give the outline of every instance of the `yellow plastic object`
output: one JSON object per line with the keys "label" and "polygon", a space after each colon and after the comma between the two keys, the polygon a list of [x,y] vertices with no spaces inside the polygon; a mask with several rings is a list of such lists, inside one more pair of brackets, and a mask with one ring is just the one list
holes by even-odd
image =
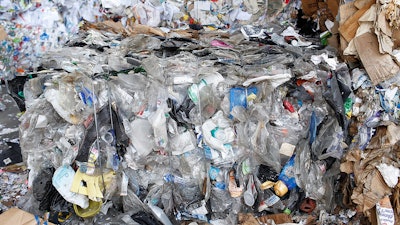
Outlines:
{"label": "yellow plastic object", "polygon": [[275,185],[275,183],[271,181],[267,181],[265,182],[260,185],[260,189],[263,190],[271,188]]}
{"label": "yellow plastic object", "polygon": [[189,18],[189,15],[185,14],[182,19],[185,21],[189,20],[190,16]]}
{"label": "yellow plastic object", "polygon": [[280,197],[284,196],[288,191],[288,187],[285,184],[285,183],[279,180],[279,181],[276,182],[274,186],[274,190],[276,195]]}
{"label": "yellow plastic object", "polygon": [[72,192],[87,195],[91,201],[100,201],[103,197],[102,190],[104,190],[103,184],[102,180],[104,177],[104,182],[106,186],[106,187],[110,184],[112,179],[115,174],[113,171],[103,174],[103,178],[102,177],[101,175],[94,176],[83,173],[79,170],[77,170],[70,190]]}
{"label": "yellow plastic object", "polygon": [[102,206],[102,201],[98,202],[90,200],[89,199],[89,204],[88,208],[84,209],[79,206],[75,204],[73,204],[73,207],[76,214],[77,215],[80,217],[85,218],[87,218],[95,216],[100,210]]}
{"label": "yellow plastic object", "polygon": [[253,93],[251,93],[251,94],[247,96],[247,101],[249,102],[254,100],[258,97]]}

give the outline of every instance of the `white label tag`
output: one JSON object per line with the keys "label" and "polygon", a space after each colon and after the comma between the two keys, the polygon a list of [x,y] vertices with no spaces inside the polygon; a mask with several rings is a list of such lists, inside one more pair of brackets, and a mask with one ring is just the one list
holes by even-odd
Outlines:
{"label": "white label tag", "polygon": [[3,160],[4,164],[7,165],[11,163],[13,161],[9,158],[7,158]]}
{"label": "white label tag", "polygon": [[282,143],[281,147],[280,148],[280,154],[285,155],[289,157],[291,157],[293,154],[295,149],[295,145],[294,145],[287,143]]}

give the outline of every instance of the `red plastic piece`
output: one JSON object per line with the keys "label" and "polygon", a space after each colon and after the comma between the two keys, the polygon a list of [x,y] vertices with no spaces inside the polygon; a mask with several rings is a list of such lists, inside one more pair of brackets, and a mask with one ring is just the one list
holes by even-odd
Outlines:
{"label": "red plastic piece", "polygon": [[288,100],[284,100],[283,102],[284,108],[291,112],[292,113],[296,112],[295,111],[294,107],[293,106]]}

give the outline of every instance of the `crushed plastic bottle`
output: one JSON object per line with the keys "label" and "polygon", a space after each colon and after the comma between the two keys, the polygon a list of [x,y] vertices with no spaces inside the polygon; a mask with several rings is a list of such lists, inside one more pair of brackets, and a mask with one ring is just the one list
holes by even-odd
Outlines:
{"label": "crushed plastic bottle", "polygon": [[274,188],[275,193],[280,197],[284,196],[287,192],[297,187],[294,171],[295,155],[293,155],[285,165],[282,170],[280,174],[279,173],[278,181],[275,183]]}

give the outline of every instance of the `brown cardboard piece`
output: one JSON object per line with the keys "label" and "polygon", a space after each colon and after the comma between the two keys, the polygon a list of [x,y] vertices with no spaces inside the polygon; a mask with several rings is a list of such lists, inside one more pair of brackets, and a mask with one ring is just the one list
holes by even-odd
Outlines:
{"label": "brown cardboard piece", "polygon": [[342,36],[349,42],[354,38],[356,33],[359,26],[358,20],[375,2],[375,0],[365,0],[367,1],[367,3],[363,8],[359,10],[348,19],[340,26],[339,30]]}
{"label": "brown cardboard piece", "polygon": [[394,45],[394,49],[396,49],[400,48],[400,28],[398,29],[393,29],[392,32],[392,38]]}
{"label": "brown cardboard piece", "polygon": [[136,24],[133,25],[127,29],[130,33],[131,36],[133,36],[137,34],[142,34],[155,35],[153,34],[160,36],[165,37],[166,35],[162,30],[158,28],[154,28],[146,25]]}
{"label": "brown cardboard piece", "polygon": [[328,45],[333,47],[338,50],[340,50],[340,41],[339,43],[340,36],[338,32],[338,30],[339,24],[337,20],[336,22],[335,20],[334,25],[331,29],[332,36],[329,38],[328,39]]}
{"label": "brown cardboard piece", "polygon": [[354,6],[358,9],[362,9],[364,6],[368,4],[368,1],[364,0],[355,0],[354,2]]}
{"label": "brown cardboard piece", "polygon": [[[1,225],[36,225],[38,224],[36,220],[34,215],[20,209],[16,208],[12,208],[1,214],[0,213],[0,217]],[[42,225],[44,220],[40,219],[41,223],[40,224]],[[49,225],[55,225],[52,223],[48,222]]]}
{"label": "brown cardboard piece", "polygon": [[288,223],[292,223],[293,221],[289,215],[282,213],[278,213],[280,214],[276,214],[266,215],[259,218],[261,222],[266,223],[267,223],[268,220],[272,220],[277,224]]}
{"label": "brown cardboard piece", "polygon": [[334,16],[332,17],[337,17],[336,16],[338,13],[339,7],[339,3],[341,2],[332,0],[330,1],[326,1],[328,6],[328,8],[332,14]]}
{"label": "brown cardboard piece", "polygon": [[[384,197],[392,194],[395,195],[396,191],[400,184],[399,183],[395,189],[388,187],[382,176],[376,166],[384,163],[398,167],[399,165],[397,161],[400,153],[400,146],[392,145],[385,147],[388,134],[383,133],[388,130],[382,126],[379,130],[381,138],[386,140],[378,141],[373,145],[378,148],[368,150],[370,149],[362,150],[356,148],[349,151],[345,155],[341,164],[341,171],[349,174],[353,173],[355,186],[350,191],[345,185],[342,189],[343,194],[351,193],[351,201],[357,205],[357,211],[362,212],[369,218],[370,222],[376,221],[376,218],[374,221],[375,208],[376,204]],[[397,214],[398,213],[396,200],[393,200],[393,208]]]}
{"label": "brown cardboard piece", "polygon": [[377,34],[379,43],[379,49],[381,53],[387,53],[392,54],[394,44],[392,40],[392,29],[389,25],[389,23],[386,19],[385,16],[385,12],[380,6],[378,9],[378,13],[375,24],[375,33]]}
{"label": "brown cardboard piece", "polygon": [[362,177],[357,182],[359,186],[353,190],[353,193],[351,197],[352,201],[358,205],[358,210],[363,212],[367,212],[375,206],[377,202],[385,196],[391,194],[391,188],[388,187],[383,179],[383,178],[377,169],[367,171],[363,171],[358,178]]}
{"label": "brown cardboard piece", "polygon": [[116,22],[115,22],[111,20],[106,20],[106,21],[95,23],[93,23],[85,22],[83,26],[82,27],[83,30],[86,30],[93,29],[106,31],[114,33],[122,34],[126,36],[128,34],[126,34],[127,32],[124,27],[120,21]]}
{"label": "brown cardboard piece", "polygon": [[267,221],[269,220],[273,220],[275,224],[290,223],[294,222],[293,221],[289,215],[283,213],[267,215],[260,217],[259,217],[256,219],[253,214],[248,214],[240,213],[238,216],[238,224],[241,225],[257,225],[261,224],[258,222],[261,222],[265,224],[271,224]]}
{"label": "brown cardboard piece", "polygon": [[354,6],[354,2],[351,2],[341,5],[339,9],[340,13],[340,25],[341,25],[348,19],[358,11],[358,9]]}
{"label": "brown cardboard piece", "polygon": [[366,148],[369,149],[378,149],[384,147],[384,148],[392,146],[391,145],[389,138],[391,137],[389,136],[390,134],[388,130],[389,126],[378,126],[376,129],[375,134],[371,139],[369,143]]}
{"label": "brown cardboard piece", "polygon": [[362,62],[373,84],[375,85],[392,77],[399,71],[399,67],[393,60],[389,54],[380,54],[379,49],[379,44],[376,35],[371,33],[365,33],[355,38],[354,41],[357,51]]}
{"label": "brown cardboard piece", "polygon": [[391,197],[393,207],[395,214],[395,220],[396,224],[399,224],[400,222],[400,181],[399,181],[393,192],[392,199]]}
{"label": "brown cardboard piece", "polygon": [[86,30],[90,29],[94,29],[107,31],[124,35],[125,36],[134,36],[138,34],[141,34],[156,35],[165,37],[166,35],[161,29],[139,24],[131,24],[129,20],[127,28],[124,27],[120,21],[119,22],[115,22],[111,20],[105,20],[107,21],[96,23],[85,23],[82,29]]}
{"label": "brown cardboard piece", "polygon": [[318,0],[302,0],[302,10],[304,14],[304,15],[308,16],[312,16],[314,14],[318,11]]}
{"label": "brown cardboard piece", "polygon": [[[343,180],[341,189],[344,196],[344,204],[351,206],[351,202],[348,201],[348,196],[351,195],[351,201],[357,205],[357,210],[364,213],[364,214],[372,224],[377,225],[377,220],[375,211],[376,205],[380,200],[386,196],[391,195],[392,204],[396,221],[395,224],[400,224],[400,180],[395,188],[388,187],[377,167],[383,163],[397,167],[399,167],[398,158],[400,158],[400,146],[390,144],[390,141],[396,141],[397,135],[394,140],[392,132],[396,132],[398,127],[395,124],[391,123],[387,126],[381,126],[377,127],[376,133],[369,144],[367,149],[363,150],[356,148],[349,150],[343,158],[340,168],[341,172],[344,172],[348,174],[347,180]],[[354,174],[353,183],[354,181],[355,186],[350,186],[350,174]]]}
{"label": "brown cardboard piece", "polygon": [[386,131],[388,145],[394,145],[398,142],[400,141],[400,127],[393,123],[390,123],[387,127],[387,133]]}
{"label": "brown cardboard piece", "polygon": [[325,23],[328,20],[334,22],[335,18],[338,13],[339,5],[339,0],[321,1],[323,0],[302,0],[302,10],[306,18],[307,17],[312,17],[314,20],[317,16],[318,18],[319,24],[319,28],[321,32],[328,30]]}
{"label": "brown cardboard piece", "polygon": [[257,225],[259,224],[256,218],[251,214],[244,214],[240,213],[238,216],[238,224],[241,225]]}
{"label": "brown cardboard piece", "polygon": [[[349,18],[354,14],[356,13],[358,9],[354,6],[354,2],[350,2],[339,6],[339,12],[340,16],[339,27]],[[340,36],[340,49],[342,54],[345,49],[346,49],[349,43],[346,40],[341,34]],[[342,57],[344,58],[343,55]]]}
{"label": "brown cardboard piece", "polygon": [[0,41],[2,41],[6,39],[8,35],[7,34],[3,26],[0,25]]}
{"label": "brown cardboard piece", "polygon": [[321,2],[318,2],[318,14],[320,31],[323,32],[327,30],[328,30],[325,23],[328,19],[329,20],[333,22],[335,21],[335,16],[334,18],[333,14],[329,8],[329,7],[328,3],[319,1]]}

